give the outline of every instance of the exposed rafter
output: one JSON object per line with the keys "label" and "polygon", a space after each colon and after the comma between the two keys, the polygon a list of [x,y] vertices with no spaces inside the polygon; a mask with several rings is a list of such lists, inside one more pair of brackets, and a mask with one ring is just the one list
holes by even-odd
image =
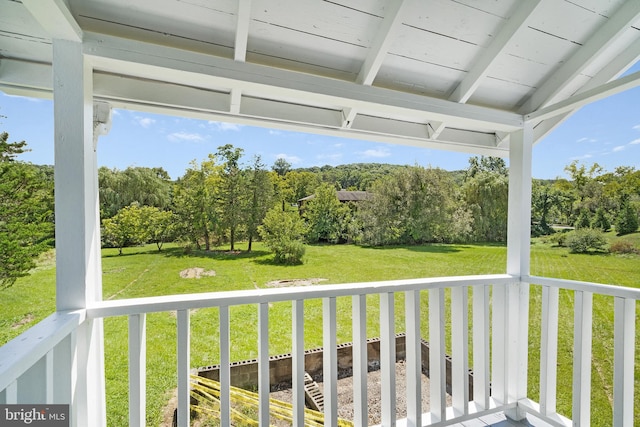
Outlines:
{"label": "exposed rafter", "polygon": [[462,103],[466,103],[478,87],[490,68],[497,58],[506,48],[516,33],[524,26],[531,15],[541,2],[541,0],[528,0],[517,4],[518,8],[510,17],[499,32],[495,38],[482,54],[474,63],[473,67],[468,71],[466,76],[462,82],[455,88],[449,97],[449,100]]}
{"label": "exposed rafter", "polygon": [[576,110],[588,104],[635,87],[640,86],[640,71],[628,76],[610,82],[601,86],[585,91],[527,115],[525,115],[525,121],[530,121],[543,120]]}
{"label": "exposed rafter", "polygon": [[234,60],[244,62],[246,59],[249,27],[251,16],[251,0],[238,0],[238,4],[237,19],[234,52]]}
{"label": "exposed rafter", "polygon": [[384,58],[388,51],[389,46],[392,42],[397,29],[402,24],[402,13],[403,5],[405,4],[403,0],[394,0],[386,2],[388,10],[378,31],[367,56],[363,64],[356,80],[358,84],[368,85],[372,84],[383,62]]}
{"label": "exposed rafter", "polygon": [[68,8],[64,0],[52,0],[48,1],[36,0],[22,0],[23,4],[38,22],[53,39],[60,39],[81,42],[83,37],[83,32],[71,13]]}
{"label": "exposed rafter", "polygon": [[528,114],[555,101],[554,97],[566,87],[605,50],[623,35],[627,29],[640,18],[640,1],[630,0],[625,2],[603,26],[587,40],[587,42],[556,71],[552,74],[524,104],[519,111],[523,114]]}
{"label": "exposed rafter", "polygon": [[[579,94],[605,84],[610,81],[616,78],[638,61],[640,58],[640,40],[638,40],[627,49],[610,62],[582,88],[576,93]],[[541,140],[571,115],[573,111],[542,121],[534,126],[534,142]]]}

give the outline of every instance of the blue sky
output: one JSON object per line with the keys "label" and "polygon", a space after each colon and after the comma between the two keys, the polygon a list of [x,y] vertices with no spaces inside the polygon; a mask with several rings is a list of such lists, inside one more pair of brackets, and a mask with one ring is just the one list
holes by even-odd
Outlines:
{"label": "blue sky", "polygon": [[[264,163],[270,167],[279,156],[285,158],[294,168],[362,162],[371,162],[431,166],[454,170],[467,168],[469,155],[457,153],[309,134],[276,130],[145,113],[127,110],[114,110],[112,128],[109,134],[100,138],[98,145],[98,161],[100,166],[123,169],[129,166],[164,167],[173,179],[182,176],[190,161],[204,159],[219,146],[230,143],[245,150],[244,162],[249,163],[255,153],[261,155]],[[554,178],[565,175],[564,167],[575,159],[588,166],[596,162],[611,172],[616,166],[632,166],[640,169],[640,87],[584,107],[534,147],[533,176],[537,178]],[[51,101],[9,96],[0,92],[0,116],[0,130],[9,132],[11,141],[25,140],[32,151],[22,156],[22,160],[38,164],[53,164],[53,114]],[[636,64],[629,72],[640,70],[640,64]]]}

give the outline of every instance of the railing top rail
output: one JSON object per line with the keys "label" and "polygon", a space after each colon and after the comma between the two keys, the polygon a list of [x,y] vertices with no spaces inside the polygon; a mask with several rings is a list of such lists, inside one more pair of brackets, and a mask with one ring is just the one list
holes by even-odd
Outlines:
{"label": "railing top rail", "polygon": [[338,297],[368,294],[376,294],[390,292],[401,292],[415,290],[424,290],[438,288],[448,288],[460,286],[470,286],[511,283],[518,281],[517,277],[505,274],[482,275],[429,278],[329,285],[320,285],[290,288],[280,288],[237,291],[174,295],[97,302],[91,307],[87,309],[87,317],[94,318],[178,310],[259,303],[268,303],[328,297]]}
{"label": "railing top rail", "polygon": [[86,320],[86,314],[84,310],[64,311],[54,313],[9,342],[0,347],[0,391],[5,389],[38,361],[81,324]]}
{"label": "railing top rail", "polygon": [[522,276],[522,282],[539,285],[543,285],[565,289],[590,292],[603,295],[640,300],[640,289],[636,288],[595,283],[580,281],[552,278],[533,276]]}

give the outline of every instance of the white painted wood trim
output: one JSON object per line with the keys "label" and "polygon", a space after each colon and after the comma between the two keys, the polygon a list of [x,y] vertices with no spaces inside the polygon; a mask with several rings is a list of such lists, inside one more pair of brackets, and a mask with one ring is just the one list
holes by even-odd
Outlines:
{"label": "white painted wood trim", "polygon": [[230,318],[228,305],[219,307],[219,340],[220,362],[220,421],[222,425],[231,425],[231,409],[230,386],[230,351],[231,347],[230,332]]}
{"label": "white painted wood trim", "polygon": [[337,427],[337,412],[338,408],[337,401],[337,375],[338,371],[337,356],[337,340],[336,297],[324,297],[323,302],[323,370],[324,409],[325,425],[329,427]]}
{"label": "white painted wood trim", "polygon": [[483,409],[489,409],[490,389],[490,354],[489,350],[490,336],[490,313],[489,309],[490,295],[489,296],[490,287],[486,285],[482,285],[473,288],[473,349],[474,393],[473,400],[477,407]]}
{"label": "white painted wood trim", "polygon": [[548,416],[556,412],[557,368],[559,303],[559,289],[554,287],[544,286],[542,288],[541,334],[540,355],[540,411],[542,415]]}
{"label": "white painted wood trim", "polygon": [[177,310],[177,376],[178,380],[177,403],[177,421],[178,427],[188,427],[190,424],[190,311],[187,309]]}
{"label": "white painted wood trim", "polygon": [[421,388],[422,378],[422,352],[420,318],[420,291],[410,291],[405,293],[405,323],[406,334],[405,338],[406,360],[405,366],[406,370],[407,427],[422,427],[422,392]]}
{"label": "white painted wood trim", "polygon": [[507,330],[508,326],[507,311],[507,285],[500,284],[492,286],[492,351],[491,360],[492,364],[491,377],[491,396],[502,405],[506,405],[507,401],[507,383],[506,370],[508,357],[507,350]]}
{"label": "white painted wood trim", "polygon": [[574,328],[573,371],[573,397],[572,416],[574,425],[590,425],[591,372],[592,338],[592,303],[593,295],[589,292],[576,291],[574,302]]}
{"label": "white painted wood trim", "polygon": [[576,291],[587,292],[608,296],[640,300],[640,289],[622,286],[616,286],[580,281],[550,278],[535,276],[524,276],[522,280],[529,283]]}
{"label": "white painted wood trim", "polygon": [[259,413],[259,425],[262,427],[269,427],[270,423],[269,398],[270,388],[269,365],[270,365],[269,356],[269,303],[259,303],[258,308],[258,374]]}
{"label": "white painted wood trim", "polygon": [[359,426],[368,424],[368,409],[367,376],[368,368],[367,345],[367,336],[366,295],[353,295],[352,300],[353,356],[353,389],[354,411],[354,425]]}
{"label": "white painted wood trim", "polygon": [[305,359],[304,336],[304,300],[292,300],[292,369],[293,409],[293,427],[304,427],[305,392],[304,388],[305,376]]}
{"label": "white painted wood trim", "polygon": [[635,353],[635,341],[636,301],[632,299],[616,298],[614,300],[614,388],[613,425],[618,427],[634,425],[634,383]]}
{"label": "white painted wood trim", "polygon": [[445,343],[445,314],[444,293],[444,289],[429,289],[429,354],[430,400],[430,418],[434,423],[446,420],[446,375],[445,354],[446,350]]}
{"label": "white painted wood trim", "polygon": [[54,348],[45,354],[45,403],[49,404],[54,402],[55,396],[54,371],[55,367],[54,360]]}
{"label": "white painted wood trim", "polygon": [[380,296],[380,358],[381,380],[381,418],[383,426],[395,426],[396,422],[396,387],[395,362],[396,358],[395,337],[395,320],[394,293],[382,293]]}
{"label": "white painted wood trim", "polygon": [[129,316],[129,423],[130,426],[146,426],[146,314],[137,314]]}
{"label": "white painted wood trim", "polygon": [[468,329],[468,287],[460,287],[451,290],[451,317],[452,377],[452,401],[454,413],[464,415],[468,414],[469,386],[468,363],[468,357],[469,351],[468,346],[469,338]]}
{"label": "white painted wood trim", "polygon": [[75,42],[82,42],[83,38],[83,32],[79,25],[76,21],[64,0],[50,0],[46,1],[36,0],[24,0],[22,3],[52,39],[58,39],[67,40]]}

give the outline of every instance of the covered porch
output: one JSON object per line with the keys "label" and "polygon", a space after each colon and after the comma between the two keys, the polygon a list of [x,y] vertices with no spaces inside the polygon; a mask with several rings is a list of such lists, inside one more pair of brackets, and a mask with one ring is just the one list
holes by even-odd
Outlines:
{"label": "covered porch", "polygon": [[[321,299],[324,343],[325,425],[337,425],[337,300],[350,300],[354,369],[354,425],[367,425],[366,299],[379,299],[382,385],[382,425],[490,425],[492,415],[505,415],[510,422],[533,422],[559,426],[590,425],[593,297],[613,303],[614,368],[611,426],[633,426],[637,370],[636,333],[638,289],[530,276],[531,170],[533,146],[581,106],[640,84],[638,73],[621,77],[640,57],[640,2],[633,0],[434,1],[429,5],[416,1],[278,1],[266,0],[212,1],[0,0],[2,47],[0,54],[0,90],[7,93],[55,99],[56,313],[0,349],[0,403],[70,403],[72,426],[106,426],[103,318],[127,315],[129,323],[129,425],[146,425],[146,315],[164,310],[177,312],[177,342],[166,351],[177,352],[179,426],[189,426],[191,310],[205,308],[218,309],[219,325],[211,325],[220,337],[221,425],[231,425],[229,366],[231,354],[229,309],[250,304],[258,309],[260,425],[269,425],[269,303],[291,303],[291,321],[294,426],[304,425],[304,302]],[[504,274],[449,277],[103,301],[96,148],[100,134],[109,130],[111,108],[122,108],[509,158],[508,249]],[[574,310],[572,419],[556,412],[556,392],[557,376],[559,310]],[[394,371],[396,318],[403,317],[407,349],[407,418],[397,421]],[[430,403],[428,412],[421,407],[419,344],[424,331],[420,311],[428,307]],[[530,318],[540,316],[539,377],[530,378]],[[445,399],[447,347],[451,353],[451,406]],[[533,294],[541,296],[541,313],[529,313]],[[539,399],[529,399],[529,382],[539,383]],[[561,307],[560,292],[569,294],[572,307]],[[468,369],[474,370],[473,396],[469,396]]]}

